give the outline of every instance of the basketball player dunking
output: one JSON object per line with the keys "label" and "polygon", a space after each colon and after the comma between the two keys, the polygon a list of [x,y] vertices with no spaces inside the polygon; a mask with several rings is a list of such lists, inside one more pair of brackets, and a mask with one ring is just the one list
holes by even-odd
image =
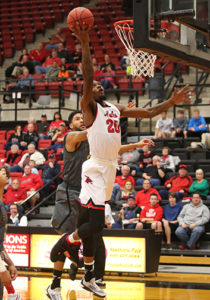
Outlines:
{"label": "basketball player dunking", "polygon": [[74,34],[81,43],[82,51],[82,68],[84,81],[83,94],[81,101],[81,106],[84,117],[84,123],[87,129],[87,133],[91,158],[84,163],[82,169],[82,187],[79,199],[82,206],[78,222],[78,227],[71,235],[65,234],[60,238],[51,251],[51,255],[60,255],[66,251],[69,251],[74,243],[82,239],[85,271],[85,275],[81,282],[83,287],[99,297],[105,297],[105,293],[96,285],[93,273],[95,238],[97,233],[103,229],[104,223],[104,215],[105,201],[110,198],[115,178],[116,168],[116,162],[121,143],[121,136],[119,124],[120,116],[135,118],[151,118],[170,108],[174,105],[183,102],[190,102],[189,97],[192,91],[186,86],[178,92],[175,90],[172,97],[168,100],[149,109],[135,108],[128,108],[120,104],[114,105],[105,101],[104,91],[99,82],[93,81],[93,68],[89,45],[89,28],[85,25],[81,29],[77,23],[74,29]]}

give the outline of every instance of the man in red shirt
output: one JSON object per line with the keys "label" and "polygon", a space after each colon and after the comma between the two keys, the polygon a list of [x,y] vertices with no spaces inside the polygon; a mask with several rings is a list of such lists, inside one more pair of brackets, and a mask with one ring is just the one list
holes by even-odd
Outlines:
{"label": "man in red shirt", "polygon": [[29,54],[29,59],[35,64],[33,65],[37,65],[42,64],[45,59],[47,55],[47,51],[43,48],[43,44],[41,43],[39,43],[37,47],[37,49],[35,49],[31,50]]}
{"label": "man in red shirt", "polygon": [[59,126],[57,131],[56,132],[53,136],[51,141],[55,143],[47,148],[50,150],[54,150],[54,152],[57,152],[58,147],[59,148],[63,148],[63,144],[64,138],[66,134],[66,126],[64,122],[61,122]]}
{"label": "man in red shirt", "polygon": [[130,173],[130,167],[126,165],[123,165],[121,169],[121,174],[123,175],[117,176],[116,175],[115,182],[113,188],[112,195],[110,200],[114,201],[115,198],[120,189],[123,189],[126,181],[128,181],[128,180],[132,182],[133,186],[135,186],[135,181],[133,177],[129,175]]}
{"label": "man in red shirt", "polygon": [[172,177],[164,183],[165,187],[169,190],[160,190],[160,192],[159,192],[162,199],[168,199],[168,196],[169,192],[176,192],[178,199],[178,201],[182,200],[183,196],[185,195],[187,196],[188,195],[188,191],[193,181],[192,177],[188,175],[187,174],[187,166],[183,164],[180,164],[178,174]]}
{"label": "man in red shirt", "polygon": [[45,75],[53,64],[54,61],[56,61],[58,66],[62,65],[61,64],[61,59],[57,56],[57,52],[56,50],[52,50],[52,52],[51,57],[48,57],[45,61],[42,66],[36,66],[36,73],[38,74],[42,74],[44,73]]}
{"label": "man in red shirt", "polygon": [[151,185],[150,180],[146,179],[143,182],[143,186],[142,184],[143,189],[137,192],[136,197],[136,204],[140,207],[144,208],[144,207],[149,205],[150,203],[150,195],[152,194],[156,194],[158,198],[158,200],[162,200],[157,190],[156,189],[151,187]]}
{"label": "man in red shirt", "polygon": [[[31,173],[31,167],[28,165],[27,164],[24,168],[25,177],[24,175],[21,179],[21,187],[25,189],[27,193],[27,197],[31,195],[41,187],[43,186],[43,182],[41,176],[37,174]],[[36,193],[30,200],[31,208],[33,208],[34,207],[37,200],[40,196],[39,193]]]}
{"label": "man in red shirt", "polygon": [[148,228],[154,229],[154,230],[159,232],[162,231],[162,225],[161,221],[163,216],[163,208],[159,205],[158,201],[159,202],[157,195],[158,194],[151,194],[150,197],[150,204],[144,208],[141,212],[140,217],[140,224],[139,222],[136,226],[136,229],[140,230],[145,229],[150,229]]}
{"label": "man in red shirt", "polygon": [[26,190],[22,187],[20,187],[20,183],[18,179],[14,179],[11,186],[8,187],[6,192],[3,196],[3,202],[5,205],[6,210],[8,211],[10,210],[10,206],[12,203],[16,203],[21,206],[19,207],[22,213],[24,209],[21,205],[21,204],[27,197]]}

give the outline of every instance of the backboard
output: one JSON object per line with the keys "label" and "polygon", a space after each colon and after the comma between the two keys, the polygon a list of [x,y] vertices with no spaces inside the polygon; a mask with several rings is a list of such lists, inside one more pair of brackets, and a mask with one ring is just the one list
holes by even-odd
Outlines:
{"label": "backboard", "polygon": [[134,35],[134,47],[170,60],[178,63],[185,64],[210,72],[210,0],[133,0]]}

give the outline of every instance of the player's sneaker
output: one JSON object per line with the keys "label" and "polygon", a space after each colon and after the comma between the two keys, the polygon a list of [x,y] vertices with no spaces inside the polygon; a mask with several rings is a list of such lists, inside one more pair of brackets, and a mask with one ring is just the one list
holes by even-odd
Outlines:
{"label": "player's sneaker", "polygon": [[6,299],[11,300],[21,300],[22,298],[20,294],[16,293],[14,294],[8,294],[8,298]]}
{"label": "player's sneaker", "polygon": [[106,284],[103,280],[102,278],[98,278],[100,279],[96,279],[95,282],[98,286],[105,287],[106,285]]}
{"label": "player's sneaker", "polygon": [[61,292],[61,288],[59,288],[51,289],[51,285],[50,287],[49,285],[45,291],[46,296],[47,295],[49,299],[54,300],[62,300]]}
{"label": "player's sneaker", "polygon": [[102,298],[106,297],[106,295],[104,291],[100,289],[96,283],[95,282],[95,278],[93,278],[88,282],[85,281],[85,279],[84,277],[81,281],[81,284],[83,288],[91,292],[95,295]]}

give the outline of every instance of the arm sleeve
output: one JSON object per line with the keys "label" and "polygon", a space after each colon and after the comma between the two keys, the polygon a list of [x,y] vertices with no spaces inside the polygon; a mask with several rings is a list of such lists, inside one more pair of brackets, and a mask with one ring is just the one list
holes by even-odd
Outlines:
{"label": "arm sleeve", "polygon": [[145,208],[141,211],[140,216],[140,221],[145,218],[146,218],[146,212]]}
{"label": "arm sleeve", "polygon": [[201,117],[200,116],[201,124],[201,125],[205,125],[205,127],[203,128],[198,128],[197,126],[197,131],[205,131],[206,129],[206,123],[205,118]]}
{"label": "arm sleeve", "polygon": [[185,122],[183,130],[187,130],[188,129],[188,125],[189,121],[187,117],[185,120]]}
{"label": "arm sleeve", "polygon": [[189,180],[188,185],[185,189],[185,191],[187,191],[188,192],[191,185],[192,185],[193,181],[192,177],[190,176],[189,175]]}
{"label": "arm sleeve", "polygon": [[196,225],[203,225],[207,223],[208,223],[210,216],[210,212],[207,206],[204,205],[202,217],[199,219],[200,220],[196,222]]}
{"label": "arm sleeve", "polygon": [[195,192],[195,188],[194,185],[195,187],[195,182],[193,182],[190,187],[189,190],[190,195],[191,194]]}
{"label": "arm sleeve", "polygon": [[29,153],[25,153],[22,157],[20,161],[20,163],[23,163],[25,159],[28,154]]}
{"label": "arm sleeve", "polygon": [[182,225],[184,223],[184,219],[186,208],[187,205],[185,205],[178,216],[177,219],[179,223],[179,225]]}
{"label": "arm sleeve", "polygon": [[45,161],[45,159],[43,155],[41,154],[43,153],[37,153],[37,156],[35,160],[36,161],[36,165],[42,165]]}
{"label": "arm sleeve", "polygon": [[43,182],[41,176],[39,175],[33,174],[37,176],[34,176],[34,181],[35,185],[34,186],[35,190],[38,190],[42,185],[43,187]]}
{"label": "arm sleeve", "polygon": [[159,129],[159,120],[158,120],[155,127],[157,129]]}
{"label": "arm sleeve", "polygon": [[189,121],[188,130],[190,128],[194,128],[193,122],[193,118],[192,117]]}
{"label": "arm sleeve", "polygon": [[155,215],[154,221],[161,221],[161,220],[163,216],[163,208],[161,207],[160,206],[157,210],[156,217]]}
{"label": "arm sleeve", "polygon": [[176,117],[173,121],[173,127],[176,131],[177,128],[179,128],[177,119]]}

